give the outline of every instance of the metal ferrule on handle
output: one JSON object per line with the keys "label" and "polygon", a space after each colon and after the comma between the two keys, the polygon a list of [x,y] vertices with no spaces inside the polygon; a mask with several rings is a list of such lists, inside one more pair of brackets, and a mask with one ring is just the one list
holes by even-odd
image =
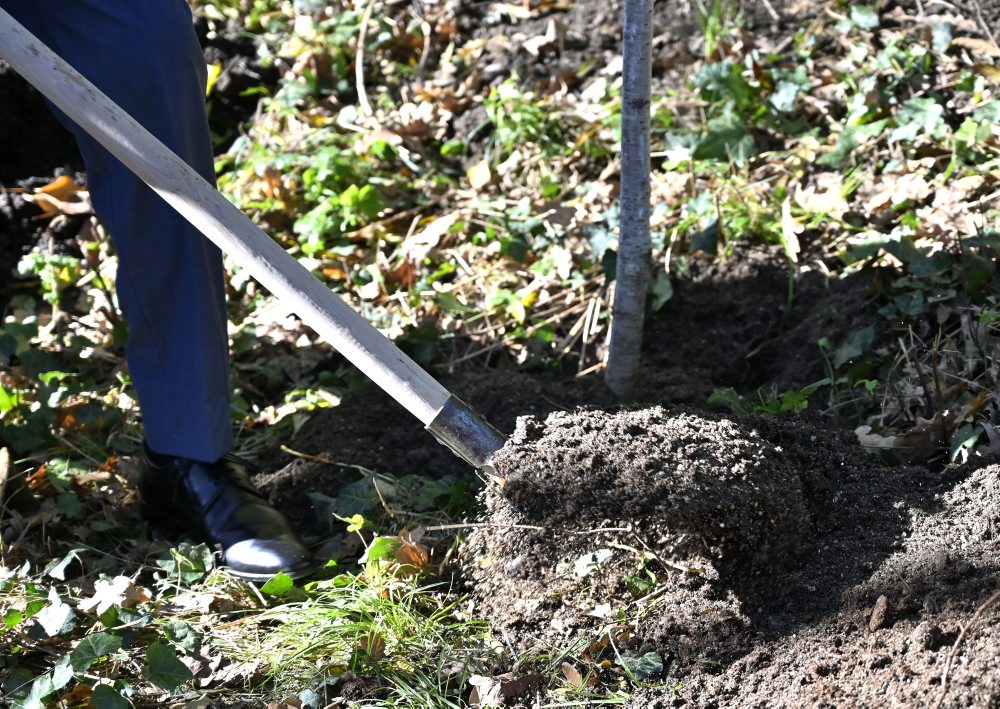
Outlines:
{"label": "metal ferrule on handle", "polygon": [[452,395],[432,422],[425,427],[440,442],[451,449],[455,454],[468,462],[478,469],[490,466],[493,454],[505,445],[505,438],[482,417],[464,402]]}

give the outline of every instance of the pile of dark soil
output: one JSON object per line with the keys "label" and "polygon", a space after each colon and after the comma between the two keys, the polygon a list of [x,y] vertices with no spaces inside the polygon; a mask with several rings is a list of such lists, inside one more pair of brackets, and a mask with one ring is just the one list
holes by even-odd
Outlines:
{"label": "pile of dark soil", "polygon": [[[463,566],[474,585],[478,609],[525,648],[541,642],[564,647],[608,634],[619,639],[619,651],[656,652],[664,659],[664,690],[646,690],[631,706],[924,706],[937,700],[945,658],[963,623],[1000,586],[1000,465],[939,473],[920,467],[886,467],[862,451],[851,437],[798,421],[757,417],[741,420],[656,408],[612,413],[588,411],[522,418],[508,446],[496,458],[496,472],[504,482],[485,491],[486,515],[466,544]],[[987,614],[965,640],[950,674],[945,706],[995,706],[1000,699],[996,651],[1000,630],[995,614]]]}

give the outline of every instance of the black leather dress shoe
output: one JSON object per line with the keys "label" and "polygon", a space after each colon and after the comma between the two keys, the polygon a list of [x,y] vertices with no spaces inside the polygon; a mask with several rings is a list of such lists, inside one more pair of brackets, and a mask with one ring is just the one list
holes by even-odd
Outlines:
{"label": "black leather dress shoe", "polygon": [[227,456],[212,464],[157,455],[144,448],[137,484],[142,515],[158,533],[173,538],[185,534],[198,541],[221,547],[225,564],[234,575],[253,581],[266,581],[280,571],[299,579],[312,569],[311,554],[292,529],[287,521],[254,486],[247,471],[247,464],[234,456]]}

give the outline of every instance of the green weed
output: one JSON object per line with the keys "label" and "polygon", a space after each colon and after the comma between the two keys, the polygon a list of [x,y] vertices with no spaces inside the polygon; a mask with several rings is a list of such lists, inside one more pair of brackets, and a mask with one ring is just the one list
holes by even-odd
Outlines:
{"label": "green weed", "polygon": [[811,398],[820,388],[831,384],[831,379],[823,379],[799,390],[794,390],[781,393],[758,391],[755,397],[749,398],[739,394],[736,390],[730,387],[715,389],[706,401],[711,405],[723,405],[735,414],[762,413],[776,415],[785,415],[805,412],[809,407]]}

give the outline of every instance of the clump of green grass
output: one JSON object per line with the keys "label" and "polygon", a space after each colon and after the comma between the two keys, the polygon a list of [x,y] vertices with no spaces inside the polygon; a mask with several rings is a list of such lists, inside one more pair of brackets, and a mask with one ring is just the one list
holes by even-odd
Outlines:
{"label": "clump of green grass", "polygon": [[305,600],[278,605],[255,616],[242,619],[213,638],[213,644],[230,655],[261,662],[272,679],[276,694],[310,690],[322,694],[334,680],[348,672],[374,679],[371,699],[385,706],[459,707],[471,675],[485,672],[500,656],[489,640],[489,628],[485,622],[462,619],[461,600],[440,584],[424,585],[417,577],[389,569],[383,562],[371,562],[358,574],[343,574],[329,580],[311,583],[302,588]]}

